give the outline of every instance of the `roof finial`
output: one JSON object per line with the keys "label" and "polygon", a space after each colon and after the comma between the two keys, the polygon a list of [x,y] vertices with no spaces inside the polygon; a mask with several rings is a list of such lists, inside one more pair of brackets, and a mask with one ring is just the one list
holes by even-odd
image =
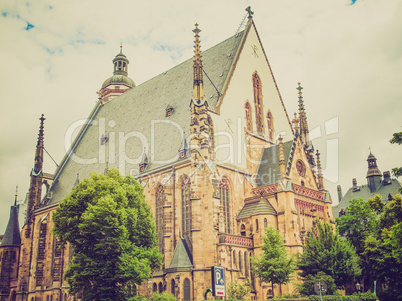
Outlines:
{"label": "roof finial", "polygon": [[255,13],[252,11],[251,10],[251,6],[248,6],[245,10],[247,11],[249,15],[248,16],[249,19],[251,19],[253,14]]}
{"label": "roof finial", "polygon": [[18,205],[17,204],[18,189],[18,185],[16,185],[15,200],[14,206]]}
{"label": "roof finial", "polygon": [[122,42],[122,38],[121,38],[120,51],[121,54],[122,52],[122,46],[123,48]]}

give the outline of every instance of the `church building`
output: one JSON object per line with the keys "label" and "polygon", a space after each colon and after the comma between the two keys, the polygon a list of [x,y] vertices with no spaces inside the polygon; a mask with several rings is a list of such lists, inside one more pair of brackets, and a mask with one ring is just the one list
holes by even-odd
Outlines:
{"label": "church building", "polygon": [[[136,290],[146,296],[156,291],[173,293],[179,300],[202,300],[211,287],[211,266],[224,267],[226,284],[236,281],[249,285],[252,300],[264,300],[274,294],[293,293],[293,284],[272,286],[268,283],[262,283],[254,276],[250,258],[261,254],[262,237],[266,227],[272,226],[280,231],[289,254],[301,253],[306,237],[317,219],[334,224],[331,206],[331,196],[324,186],[319,152],[315,150],[309,139],[309,132],[301,85],[296,86],[294,101],[298,101],[298,112],[291,116],[287,112],[253,19],[251,9],[244,30],[205,51],[201,51],[201,30],[196,23],[194,31],[194,57],[137,86],[128,76],[128,60],[121,50],[113,61],[113,76],[104,82],[99,92],[99,100],[53,175],[42,171],[45,130],[45,117],[41,116],[34,166],[31,172],[27,214],[20,238],[15,231],[15,212],[11,216],[5,239],[0,247],[0,286],[0,300],[56,301],[79,300],[80,296],[68,295],[68,284],[62,277],[72,257],[70,248],[58,249],[59,243],[50,231],[53,226],[52,217],[58,205],[80,181],[94,172],[103,173],[109,168],[117,168],[123,175],[132,174],[142,185],[156,223],[159,250],[164,255],[162,268]],[[46,190],[45,197],[41,198],[42,190]]]}

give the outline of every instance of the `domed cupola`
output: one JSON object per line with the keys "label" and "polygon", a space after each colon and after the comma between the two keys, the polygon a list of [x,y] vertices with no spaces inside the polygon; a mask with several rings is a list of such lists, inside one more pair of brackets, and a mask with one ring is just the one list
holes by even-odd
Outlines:
{"label": "domed cupola", "polygon": [[120,53],[117,54],[113,60],[114,69],[113,76],[105,80],[99,93],[99,99],[104,103],[120,95],[134,87],[135,87],[135,83],[132,79],[128,77],[128,67],[129,61],[126,56],[122,52],[122,46],[120,46]]}
{"label": "domed cupola", "polygon": [[377,160],[375,156],[370,152],[370,153],[367,160],[368,164],[368,169],[366,179],[367,177],[368,186],[370,190],[372,193],[374,192],[380,187],[382,179],[382,175],[377,165]]}

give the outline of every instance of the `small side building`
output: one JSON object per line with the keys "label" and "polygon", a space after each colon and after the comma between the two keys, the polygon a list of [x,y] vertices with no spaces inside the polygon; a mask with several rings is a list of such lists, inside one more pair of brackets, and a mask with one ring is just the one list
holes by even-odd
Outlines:
{"label": "small side building", "polygon": [[346,210],[351,200],[360,198],[367,201],[369,198],[373,198],[377,194],[381,196],[383,201],[388,202],[395,195],[399,193],[399,189],[402,187],[398,180],[391,178],[390,171],[385,171],[382,175],[378,167],[376,158],[370,151],[370,153],[367,159],[368,164],[367,179],[367,184],[365,185],[358,186],[356,178],[353,179],[351,189],[350,187],[344,196],[342,194],[342,190],[339,184],[337,188],[339,204],[333,207],[333,215],[335,218],[341,216]]}

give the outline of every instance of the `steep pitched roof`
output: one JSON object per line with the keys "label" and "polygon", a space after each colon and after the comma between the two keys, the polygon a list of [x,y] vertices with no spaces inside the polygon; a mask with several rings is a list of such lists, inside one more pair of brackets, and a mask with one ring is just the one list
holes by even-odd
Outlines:
{"label": "steep pitched roof", "polygon": [[193,267],[190,257],[190,256],[186,247],[186,243],[184,239],[180,237],[177,244],[168,270],[169,270],[192,269]]}
{"label": "steep pitched roof", "polygon": [[[261,158],[256,177],[256,182],[258,187],[269,185],[276,183],[279,178],[281,177],[279,165],[279,145],[275,145],[264,149],[263,154],[262,152]],[[285,161],[287,167],[292,152],[292,148],[294,140],[283,142]]]}
{"label": "steep pitched roof", "polygon": [[[183,131],[188,136],[190,132],[190,117],[189,104],[192,97],[193,73],[193,63],[190,59],[149,80],[105,104],[97,104],[88,119],[89,124],[82,129],[73,145],[71,150],[65,157],[56,173],[54,182],[50,190],[51,199],[49,205],[57,203],[66,197],[74,186],[77,171],[82,178],[89,176],[91,172],[103,172],[107,161],[111,169],[115,167],[135,175],[145,146],[150,162],[145,171],[149,171],[161,167],[170,165],[178,160],[178,151],[182,142]],[[214,110],[225,84],[234,59],[244,35],[244,31],[207,50],[202,52],[204,71],[204,95],[211,109]],[[110,139],[103,147],[99,143],[99,138],[104,127],[106,136]],[[168,106],[173,108],[174,112],[166,118],[165,110]]]}
{"label": "steep pitched roof", "polygon": [[1,242],[1,246],[19,246],[21,243],[20,231],[19,226],[18,217],[17,206],[13,206],[11,212],[9,221],[3,238]]}
{"label": "steep pitched roof", "polygon": [[375,192],[371,192],[369,187],[370,186],[366,185],[351,187],[342,198],[341,202],[337,205],[332,207],[333,215],[335,218],[339,217],[339,212],[343,209],[345,210],[349,205],[350,201],[354,199],[360,198],[366,201],[370,198],[372,198],[376,195],[379,194],[384,202],[387,202],[389,194],[393,195],[400,193],[397,191],[401,188],[401,184],[395,179],[391,179],[390,183],[385,186],[383,182],[380,186]]}
{"label": "steep pitched roof", "polygon": [[240,212],[237,217],[237,221],[245,218],[249,218],[250,216],[263,215],[277,215],[276,211],[270,203],[265,199],[261,199],[261,200],[256,202],[245,204],[241,211]]}

